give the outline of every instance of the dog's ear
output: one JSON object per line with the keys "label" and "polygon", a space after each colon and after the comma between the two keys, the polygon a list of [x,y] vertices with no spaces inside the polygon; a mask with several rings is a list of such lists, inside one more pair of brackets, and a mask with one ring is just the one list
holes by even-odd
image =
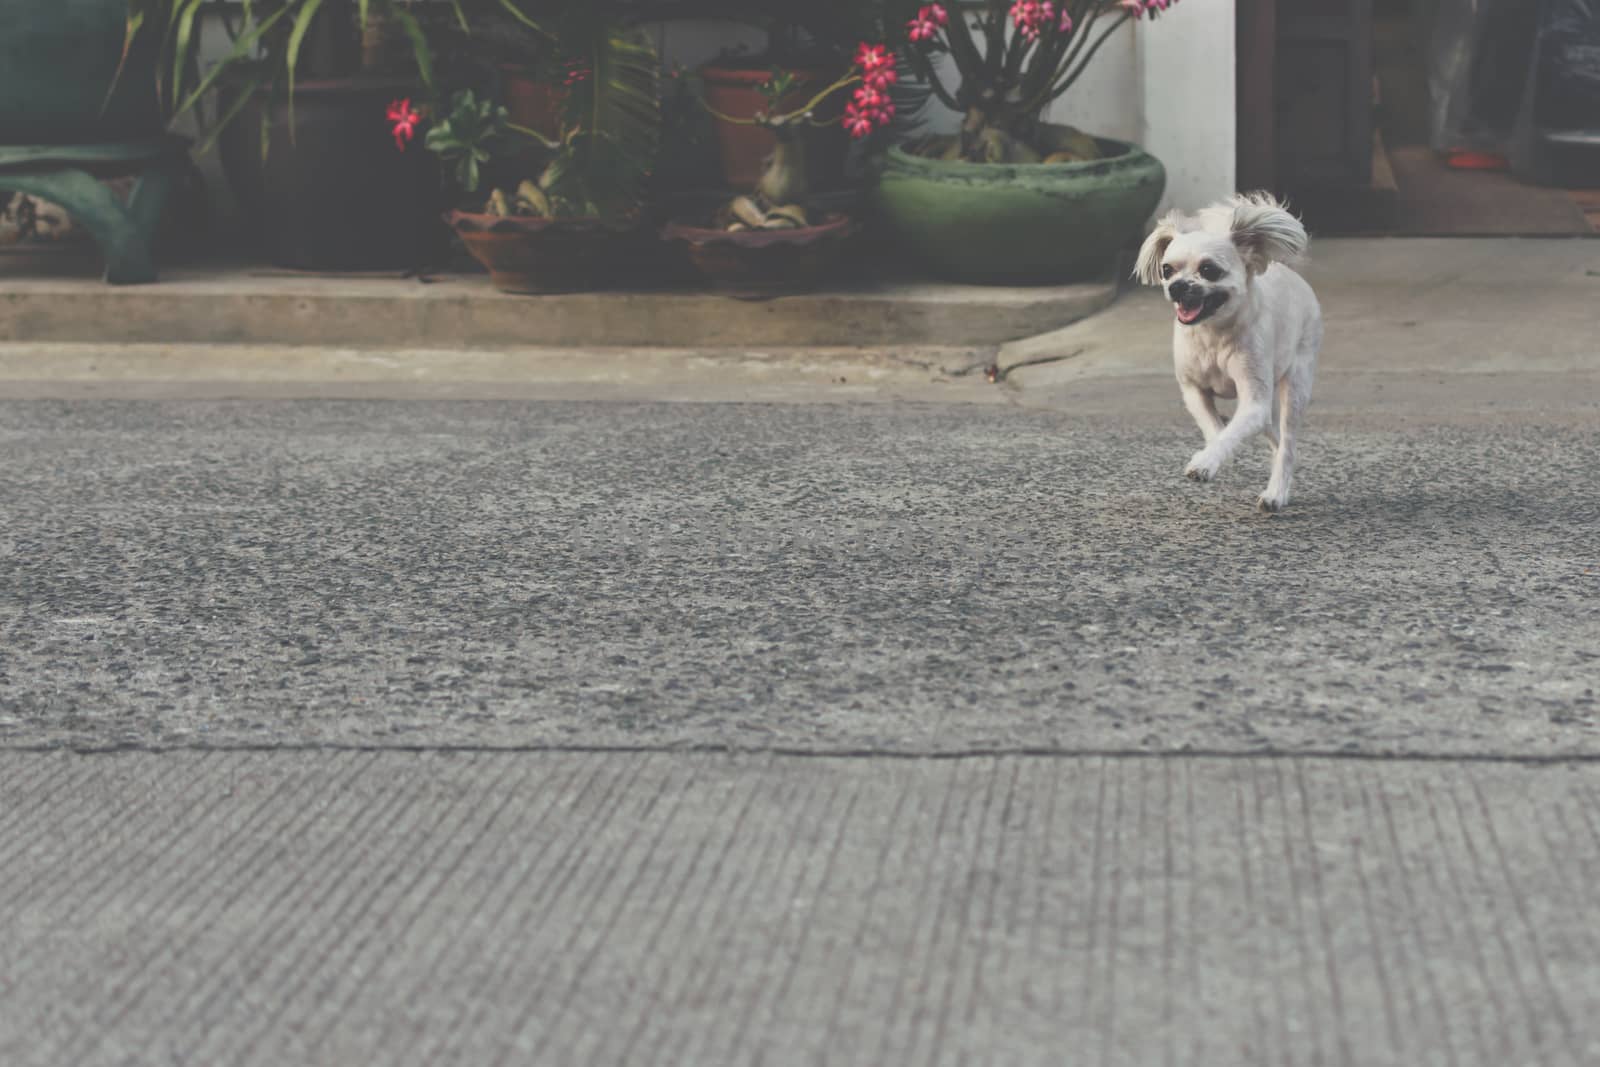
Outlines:
{"label": "dog's ear", "polygon": [[1230,235],[1251,274],[1261,274],[1275,262],[1293,264],[1303,257],[1310,243],[1302,223],[1268,193],[1239,194],[1228,201],[1231,212]]}
{"label": "dog's ear", "polygon": [[1159,220],[1141,247],[1136,260],[1133,275],[1141,284],[1156,285],[1161,282],[1160,267],[1168,246],[1178,236],[1180,218],[1177,212],[1171,212]]}

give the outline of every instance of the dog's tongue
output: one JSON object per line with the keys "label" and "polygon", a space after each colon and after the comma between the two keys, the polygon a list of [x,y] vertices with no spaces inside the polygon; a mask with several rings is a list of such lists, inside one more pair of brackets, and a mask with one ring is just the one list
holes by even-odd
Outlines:
{"label": "dog's tongue", "polygon": [[1185,324],[1192,324],[1201,316],[1204,306],[1203,304],[1190,309],[1180,304],[1176,305],[1176,312],[1178,320]]}

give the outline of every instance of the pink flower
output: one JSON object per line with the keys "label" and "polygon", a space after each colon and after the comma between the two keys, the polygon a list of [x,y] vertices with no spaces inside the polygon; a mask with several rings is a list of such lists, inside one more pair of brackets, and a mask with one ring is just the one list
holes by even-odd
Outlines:
{"label": "pink flower", "polygon": [[862,139],[870,135],[875,130],[875,125],[871,116],[858,109],[857,105],[853,103],[846,107],[843,123],[850,136],[855,139]]}
{"label": "pink flower", "polygon": [[863,43],[857,50],[856,63],[861,72],[862,84],[856,88],[843,116],[843,124],[853,138],[861,139],[871,135],[874,131],[891,123],[895,114],[895,106],[889,94],[890,88],[898,82],[894,55],[883,45],[874,46]]}
{"label": "pink flower", "polygon": [[1158,12],[1165,12],[1178,0],[1117,0],[1115,7],[1124,11],[1135,18],[1147,16],[1154,19]]}
{"label": "pink flower", "polygon": [[403,152],[410,140],[414,138],[417,126],[421,120],[421,114],[412,108],[410,100],[406,98],[392,101],[387,110],[386,117],[391,126],[391,131],[398,149]]}
{"label": "pink flower", "polygon": [[864,78],[865,84],[872,88],[881,92],[885,92],[892,86],[898,82],[898,73],[893,67],[880,70]]}
{"label": "pink flower", "polygon": [[[895,56],[883,45],[871,46],[864,43],[859,46],[855,61],[862,74],[862,82],[867,89],[886,95],[889,88],[898,82],[898,73],[895,67]],[[856,96],[860,97],[862,90],[858,90]]]}
{"label": "pink flower", "polygon": [[843,120],[844,126],[853,138],[860,139],[867,137],[880,127],[889,126],[895,115],[895,105],[884,97],[867,98],[862,95],[870,90],[858,90],[856,99],[847,105]]}
{"label": "pink flower", "polygon": [[930,4],[921,8],[914,19],[909,22],[907,28],[908,38],[913,42],[926,42],[935,38],[940,28],[948,26],[948,14],[941,4]]}
{"label": "pink flower", "polygon": [[858,48],[855,59],[857,66],[861,68],[865,76],[871,76],[883,70],[893,70],[895,61],[885,45],[874,46],[863,43]]}
{"label": "pink flower", "polygon": [[1051,29],[1056,17],[1056,8],[1052,0],[1015,0],[1010,10],[1010,14],[1017,28],[1018,33],[1031,42],[1037,42],[1046,30]]}

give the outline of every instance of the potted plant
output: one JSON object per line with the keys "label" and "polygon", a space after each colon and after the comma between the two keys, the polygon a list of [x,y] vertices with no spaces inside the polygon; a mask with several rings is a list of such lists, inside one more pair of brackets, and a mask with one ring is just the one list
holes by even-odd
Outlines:
{"label": "potted plant", "polygon": [[[758,53],[728,50],[702,66],[697,72],[705,99],[715,112],[741,121],[719,123],[715,134],[724,187],[747,190],[761,178],[767,159],[777,147],[776,133],[770,127],[750,121],[759,113],[799,110],[852,69],[849,48],[875,31],[875,4],[858,0],[814,0],[799,4],[783,0],[685,0],[649,8],[652,17],[695,17],[730,20],[763,30],[768,42]],[[808,156],[812,183],[820,188],[839,184],[843,176],[848,140],[836,124],[814,138]],[[842,116],[842,100],[833,96],[820,105],[819,118],[830,124]],[[781,72],[790,90],[777,102],[770,99],[766,89]]]}
{"label": "potted plant", "polygon": [[[709,219],[670,223],[663,231],[664,240],[684,245],[693,264],[714,283],[742,290],[786,289],[815,283],[836,261],[856,226],[846,214],[821,212],[812,201],[808,151],[813,131],[843,127],[858,140],[889,124],[896,111],[888,92],[898,78],[893,57],[885,47],[862,44],[853,69],[797,106],[784,105],[794,94],[794,75],[779,71],[759,88],[766,105],[750,117],[723,114],[707,102],[706,107],[724,125],[756,127],[771,132],[775,147],[750,191],[727,202]],[[850,103],[840,108],[838,104],[847,89],[854,89]]]}
{"label": "potted plant", "polygon": [[[1166,181],[1162,164],[1139,147],[1044,122],[1043,110],[1071,89],[1108,38],[1122,26],[1165,10],[1173,0],[971,0],[965,3],[905,3],[904,55],[937,98],[962,117],[954,135],[923,138],[888,150],[875,196],[887,224],[913,253],[941,276],[969,282],[1038,282],[1082,279],[1107,270],[1124,244],[1136,236],[1160,200]],[[948,55],[959,80],[950,86],[935,65],[936,57]]]}
{"label": "potted plant", "polygon": [[[460,206],[447,219],[470,253],[489,270],[494,284],[507,293],[544,293],[593,288],[625,279],[630,264],[638,258],[644,185],[655,163],[660,133],[659,65],[649,40],[588,5],[572,5],[550,31],[569,69],[562,122],[556,138],[512,122],[506,107],[467,91],[457,94],[449,111],[428,130],[423,143],[445,166]],[[547,153],[542,167],[531,173],[514,170],[530,142]],[[403,144],[422,116],[398,113],[392,117],[397,144]]]}
{"label": "potted plant", "polygon": [[[425,101],[436,95],[434,39],[452,27],[466,26],[462,0],[259,0],[239,6],[212,0],[128,0],[127,40],[156,39],[167,70],[192,70],[203,18],[213,17],[229,27],[234,46],[204,77],[169,76],[163,86],[179,114],[199,105],[214,88],[220,92],[220,116],[209,132],[220,141],[224,166],[244,220],[261,239],[267,257],[277,265],[306,270],[417,269],[442,252],[447,235],[439,223],[440,187],[436,164],[422,152],[395,161],[390,140],[376,119],[397,98]],[[517,0],[480,0],[508,13],[524,18]]]}

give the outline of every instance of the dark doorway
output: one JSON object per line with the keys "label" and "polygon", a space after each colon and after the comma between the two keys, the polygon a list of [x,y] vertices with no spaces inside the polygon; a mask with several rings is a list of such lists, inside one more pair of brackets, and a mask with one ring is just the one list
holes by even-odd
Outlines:
{"label": "dark doorway", "polygon": [[1520,124],[1527,125],[1538,3],[1530,0],[1464,6],[1448,0],[1238,0],[1240,185],[1268,188],[1288,197],[1319,233],[1422,235],[1579,235],[1595,233],[1600,217],[1600,193],[1537,183],[1513,172],[1511,147]]}

